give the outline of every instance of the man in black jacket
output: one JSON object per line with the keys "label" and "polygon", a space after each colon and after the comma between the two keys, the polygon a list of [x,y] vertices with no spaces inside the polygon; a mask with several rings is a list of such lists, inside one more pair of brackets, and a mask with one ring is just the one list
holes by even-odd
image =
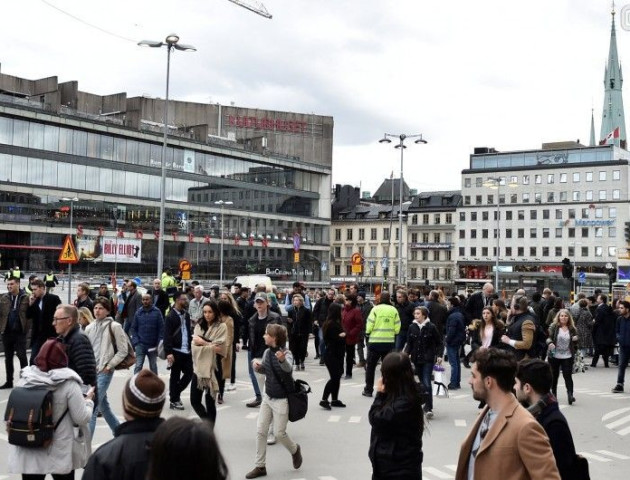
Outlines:
{"label": "man in black jacket", "polygon": [[170,305],[168,295],[165,290],[162,289],[161,284],[161,280],[157,277],[153,282],[152,301],[153,305],[161,312],[164,318],[166,314],[166,311]]}
{"label": "man in black jacket", "polygon": [[317,300],[313,308],[313,331],[315,338],[315,344],[316,354],[315,359],[320,359],[320,365],[324,365],[325,344],[323,341],[323,333],[321,329],[326,319],[328,311],[328,307],[333,303],[335,296],[335,290],[331,288],[327,291],[325,296]]}
{"label": "man in black jacket", "polygon": [[150,445],[155,431],[164,420],[160,417],[166,397],[165,384],[158,376],[145,368],[133,376],[128,380],[123,392],[123,406],[125,422],[119,425],[114,434],[114,438],[102,446],[92,454],[84,470],[83,480],[142,480],[146,477],[150,454]]}
{"label": "man in black jacket", "polygon": [[552,384],[552,373],[549,364],[539,359],[532,359],[520,362],[517,369],[515,388],[517,398],[539,422],[545,431],[549,439],[560,475],[563,480],[572,480],[583,477],[578,475],[576,460],[576,452],[571,432],[566,419],[560,410],[556,399],[550,392]]}
{"label": "man in black jacket", "polygon": [[85,385],[96,385],[96,378],[97,376],[95,355],[89,338],[83,333],[78,322],[78,311],[75,306],[67,304],[60,304],[56,309],[53,318],[53,325],[59,341],[65,346],[69,361],[68,367],[78,373]]}
{"label": "man in black jacket", "polygon": [[595,312],[592,333],[593,341],[595,345],[595,350],[592,361],[591,367],[596,368],[600,355],[603,359],[605,368],[609,368],[609,359],[613,352],[617,340],[615,334],[616,321],[617,317],[611,306],[607,304],[608,299],[606,295],[602,294],[597,296],[597,306]]}
{"label": "man in black jacket", "polygon": [[191,381],[193,373],[193,367],[191,349],[192,330],[190,316],[188,312],[188,298],[185,292],[179,290],[175,295],[175,302],[165,320],[164,339],[164,349],[167,356],[167,362],[171,371],[169,385],[170,409],[185,410],[180,398],[181,394]]}
{"label": "man in black jacket", "polygon": [[467,323],[469,324],[476,319],[481,319],[481,314],[484,307],[492,305],[494,291],[494,287],[491,283],[487,283],[482,286],[482,291],[472,294],[466,302],[465,311]]}
{"label": "man in black jacket", "polygon": [[29,305],[26,312],[27,317],[31,322],[32,326],[31,337],[31,350],[30,365],[34,365],[34,360],[44,342],[49,338],[57,336],[53,324],[53,317],[57,306],[61,304],[61,300],[58,296],[51,293],[46,293],[45,283],[39,279],[35,279],[31,284],[32,293],[29,298]]}
{"label": "man in black jacket", "polygon": [[396,337],[395,346],[395,351],[402,351],[406,343],[408,328],[414,320],[413,312],[415,307],[408,301],[407,291],[401,289],[396,292],[396,302],[394,306],[397,310],[399,315],[401,324],[400,331]]}

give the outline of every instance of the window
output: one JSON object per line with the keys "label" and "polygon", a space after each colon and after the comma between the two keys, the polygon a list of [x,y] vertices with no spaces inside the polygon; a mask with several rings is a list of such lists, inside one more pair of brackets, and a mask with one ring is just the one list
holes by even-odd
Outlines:
{"label": "window", "polygon": [[441,222],[441,218],[440,214],[435,214],[434,217],[434,223],[435,225],[439,225]]}
{"label": "window", "polygon": [[562,219],[562,213],[563,213],[562,209],[556,209],[555,212],[555,219],[560,220]]}
{"label": "window", "polygon": [[481,256],[486,256],[487,258],[488,254],[488,247],[482,247],[481,250]]}
{"label": "window", "polygon": [[347,229],[347,234],[346,236],[348,241],[349,241],[353,240],[353,230],[351,229]]}
{"label": "window", "polygon": [[512,238],[512,229],[506,229],[505,233],[505,237],[508,238]]}
{"label": "window", "polygon": [[606,171],[600,171],[599,174],[599,181],[606,181]]}
{"label": "window", "polygon": [[441,234],[439,233],[434,233],[434,243],[441,243]]}
{"label": "window", "polygon": [[523,257],[524,255],[524,247],[517,247],[517,256],[519,257]]}
{"label": "window", "polygon": [[418,233],[412,233],[411,236],[411,242],[413,243],[417,243],[418,239]]}
{"label": "window", "polygon": [[600,190],[599,193],[599,200],[606,200],[607,192],[606,190]]}
{"label": "window", "polygon": [[548,220],[550,217],[550,211],[548,209],[544,209],[542,212],[542,217],[544,220]]}
{"label": "window", "polygon": [[340,276],[341,274],[341,265],[334,265],[334,273],[336,276]]}
{"label": "window", "polygon": [[555,238],[562,238],[562,229],[561,227],[557,227],[555,230]]}
{"label": "window", "polygon": [[593,180],[593,172],[585,172],[586,182],[592,182]]}
{"label": "window", "polygon": [[620,180],[620,170],[613,170],[612,175],[612,177],[613,181],[617,181]]}
{"label": "window", "polygon": [[580,173],[578,172],[574,172],[573,175],[573,182],[576,183],[580,182]]}
{"label": "window", "polygon": [[560,176],[560,180],[559,178],[560,183],[567,183],[567,174],[565,173],[561,173]]}
{"label": "window", "polygon": [[422,253],[422,261],[428,261],[428,250],[423,250]]}
{"label": "window", "polygon": [[339,228],[335,229],[335,241],[341,241],[341,229],[337,229]]}
{"label": "window", "polygon": [[521,228],[517,229],[517,234],[518,238],[524,238],[524,228]]}
{"label": "window", "polygon": [[543,246],[542,249],[542,256],[545,257],[549,257],[549,247],[545,246]]}
{"label": "window", "polygon": [[477,230],[474,230],[474,229],[470,231],[470,238],[473,239],[477,238]]}
{"label": "window", "polygon": [[534,220],[537,219],[537,211],[535,210],[530,210],[530,220]]}
{"label": "window", "polygon": [[616,247],[614,246],[609,246],[608,249],[608,256],[615,257],[617,257]]}
{"label": "window", "polygon": [[383,227],[383,240],[389,240],[390,234],[389,228],[385,227],[384,229]]}
{"label": "window", "polygon": [[568,237],[571,238],[575,238],[575,228],[569,228],[568,231]]}
{"label": "window", "polygon": [[518,181],[518,177],[516,176],[511,176],[510,179],[510,184],[513,185],[517,185]]}
{"label": "window", "polygon": [[509,257],[512,256],[512,247],[506,247],[505,250],[505,255]]}
{"label": "window", "polygon": [[[395,231],[395,240],[398,241],[400,237],[400,229],[397,227]],[[398,256],[397,254],[396,256]]]}
{"label": "window", "polygon": [[476,195],[475,200],[475,204],[477,205],[481,205],[482,203],[482,195]]}
{"label": "window", "polygon": [[346,276],[350,276],[352,273],[351,271],[352,267],[351,265],[346,265]]}
{"label": "window", "polygon": [[530,181],[530,179],[529,175],[523,175],[523,185],[529,185]]}
{"label": "window", "polygon": [[445,216],[445,223],[448,224],[452,224],[452,215],[451,213],[447,213]]}
{"label": "window", "polygon": [[520,220],[525,220],[525,215],[524,210],[518,210],[517,213],[517,219]]}
{"label": "window", "polygon": [[542,184],[542,175],[538,174],[536,174],[535,177],[535,184]]}
{"label": "window", "polygon": [[555,201],[554,198],[554,192],[548,192],[547,198],[547,202],[553,203]]}
{"label": "window", "polygon": [[555,256],[557,257],[561,257],[562,255],[562,247],[558,246],[556,246],[555,249]]}
{"label": "window", "polygon": [[422,224],[424,225],[428,225],[429,223],[429,214],[423,214],[422,217]]}
{"label": "window", "polygon": [[417,268],[411,268],[410,271],[411,278],[417,278]]}
{"label": "window", "polygon": [[580,191],[573,191],[572,194],[572,200],[575,201],[580,201]]}
{"label": "window", "polygon": [[513,218],[513,212],[510,210],[509,210],[505,212],[506,218],[506,220],[512,220]]}
{"label": "window", "polygon": [[377,247],[375,246],[370,246],[370,257],[372,257],[373,258],[377,256]]}
{"label": "window", "polygon": [[464,188],[471,188],[471,178],[465,178],[464,181]]}
{"label": "window", "polygon": [[533,257],[535,257],[537,254],[537,248],[533,246],[529,248],[529,255]]}
{"label": "window", "polygon": [[542,238],[550,238],[550,229],[548,228],[543,228],[542,231]]}
{"label": "window", "polygon": [[338,259],[339,258],[341,257],[341,247],[337,246],[335,247],[334,248],[334,257]]}
{"label": "window", "polygon": [[459,247],[458,250],[459,254],[459,257],[464,257],[465,255],[465,247]]}
{"label": "window", "polygon": [[418,223],[418,216],[417,214],[413,214],[411,218],[411,224],[413,225],[417,225]]}
{"label": "window", "polygon": [[422,233],[422,242],[424,243],[428,243],[429,241],[429,234],[427,233]]}
{"label": "window", "polygon": [[603,218],[603,208],[599,207],[595,209],[595,218]]}
{"label": "window", "polygon": [[483,185],[483,181],[482,177],[476,177],[475,180],[475,184],[477,188],[481,188]]}
{"label": "window", "polygon": [[433,253],[433,260],[435,261],[439,261],[440,259],[440,251],[438,250],[434,250]]}
{"label": "window", "polygon": [[533,238],[531,239],[537,238],[537,229],[535,228],[530,228],[530,238]]}
{"label": "window", "polygon": [[575,247],[571,246],[569,246],[568,249],[568,254],[566,254],[570,257],[574,257],[575,255]]}
{"label": "window", "polygon": [[616,218],[617,216],[617,208],[615,207],[610,207],[609,210],[609,218]]}
{"label": "window", "polygon": [[493,205],[494,203],[494,196],[492,194],[488,194],[490,195],[487,195],[487,202],[489,205]]}
{"label": "window", "polygon": [[587,192],[586,190],[586,195],[585,200],[588,201],[592,201],[593,199],[593,192],[592,190],[588,190]]}
{"label": "window", "polygon": [[512,193],[511,195],[510,193],[510,203],[512,203],[513,204],[518,202],[517,198],[517,194],[516,193]]}
{"label": "window", "polygon": [[570,219],[574,219],[576,216],[576,210],[572,208],[568,210],[568,218]]}
{"label": "window", "polygon": [[595,249],[595,257],[602,257],[603,255],[603,247],[599,246],[596,246]]}
{"label": "window", "polygon": [[603,236],[603,228],[601,227],[596,227],[595,230],[595,238],[602,238]]}
{"label": "window", "polygon": [[547,177],[547,184],[553,184],[554,182],[554,174],[548,174]]}
{"label": "window", "polygon": [[587,228],[581,228],[582,238],[588,238],[589,229]]}
{"label": "window", "polygon": [[470,250],[470,254],[471,256],[475,256],[477,255],[477,251],[476,247],[471,247]]}
{"label": "window", "polygon": [[528,193],[523,193],[522,196],[522,202],[525,203],[529,203],[530,201],[530,194]]}
{"label": "window", "polygon": [[541,203],[542,201],[542,194],[540,193],[535,193],[534,202],[537,203]]}
{"label": "window", "polygon": [[463,222],[464,221],[466,220],[466,213],[462,211],[463,212],[460,212],[459,216],[459,220]]}
{"label": "window", "polygon": [[499,198],[499,203],[501,204],[505,204],[505,194],[501,194],[497,197]]}
{"label": "window", "polygon": [[373,240],[377,240],[377,228],[371,228],[370,239]]}
{"label": "window", "polygon": [[452,251],[450,250],[445,250],[445,260],[447,261],[451,261],[452,259]]}
{"label": "window", "polygon": [[345,256],[347,257],[351,257],[353,253],[353,247],[351,246],[346,246],[345,252]]}
{"label": "window", "polygon": [[489,215],[488,211],[483,211],[482,214],[482,220],[485,221],[489,220]]}
{"label": "window", "polygon": [[581,256],[584,257],[588,257],[588,247],[581,247]]}
{"label": "window", "polygon": [[562,202],[566,202],[568,197],[567,196],[567,191],[562,191],[560,192],[559,201]]}
{"label": "window", "polygon": [[469,195],[465,195],[467,196],[464,196],[464,205],[471,205],[471,197]]}
{"label": "window", "polygon": [[471,212],[471,221],[477,221],[477,212]]}
{"label": "window", "polygon": [[428,279],[428,268],[422,268],[421,270],[422,274],[421,278]]}
{"label": "window", "polygon": [[612,192],[612,196],[613,200],[619,200],[620,198],[620,190],[618,189],[614,189]]}
{"label": "window", "polygon": [[359,239],[360,241],[364,241],[365,239],[365,230],[364,228],[360,228],[358,232],[359,234]]}
{"label": "window", "polygon": [[483,238],[487,239],[488,237],[488,229],[482,229],[482,238]]}
{"label": "window", "polygon": [[459,230],[459,239],[464,239],[466,238],[465,234],[465,230]]}

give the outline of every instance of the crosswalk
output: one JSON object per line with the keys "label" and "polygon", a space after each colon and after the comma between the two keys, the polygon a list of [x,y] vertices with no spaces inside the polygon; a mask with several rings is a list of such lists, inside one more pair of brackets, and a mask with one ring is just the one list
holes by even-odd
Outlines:
{"label": "crosswalk", "polygon": [[[608,391],[589,389],[579,388],[574,389],[576,394],[580,394],[585,395],[592,396],[600,398],[625,399],[629,398],[625,395],[621,395],[618,393],[612,393],[609,389]],[[558,387],[560,392],[560,385],[559,387]]]}
{"label": "crosswalk", "polygon": [[630,406],[612,411],[602,416],[602,421],[607,428],[622,436],[630,434]]}

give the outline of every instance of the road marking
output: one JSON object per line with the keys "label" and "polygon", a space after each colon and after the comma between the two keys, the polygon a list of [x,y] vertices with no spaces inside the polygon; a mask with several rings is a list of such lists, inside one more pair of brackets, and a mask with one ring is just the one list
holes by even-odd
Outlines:
{"label": "road marking", "polygon": [[337,415],[332,415],[328,418],[328,422],[339,422],[341,418],[341,416]]}
{"label": "road marking", "polygon": [[7,399],[2,400],[1,399],[0,404],[2,404],[8,401],[8,397]]}
{"label": "road marking", "polygon": [[231,408],[231,406],[229,405],[224,405],[215,409],[218,411],[220,411],[225,410]]}
{"label": "road marking", "polygon": [[630,407],[626,407],[621,409],[615,410],[606,414],[602,417],[602,421],[605,421],[616,416],[626,412],[630,411]]}
{"label": "road marking", "polygon": [[610,462],[611,460],[607,458],[597,455],[589,453],[583,452],[579,452],[580,454],[581,455],[588,459],[593,460],[600,462]]}
{"label": "road marking", "polygon": [[625,428],[616,432],[618,434],[624,436],[630,433],[630,427],[626,427],[628,428]]}
{"label": "road marking", "polygon": [[327,379],[323,378],[318,378],[320,379],[311,380],[311,383],[320,383],[325,381]]}
{"label": "road marking", "polygon": [[360,423],[361,419],[361,416],[351,416],[348,421],[348,423]]}
{"label": "road marking", "polygon": [[436,469],[438,468],[430,467],[423,467],[422,470],[428,474],[436,477],[442,479],[452,479],[454,478],[451,474],[442,472],[443,471]]}
{"label": "road marking", "polygon": [[258,417],[258,413],[257,412],[254,412],[247,414],[245,418],[248,419],[254,419]]}
{"label": "road marking", "polygon": [[467,423],[465,419],[455,419],[454,422],[455,426],[458,427],[466,427],[467,425]]}
{"label": "road marking", "polygon": [[606,424],[606,428],[613,429],[619,426],[623,425],[627,423],[630,423],[630,415],[629,415],[622,418],[608,424]]}
{"label": "road marking", "polygon": [[457,395],[450,395],[450,398],[453,399],[457,399],[470,398],[470,395],[468,394],[461,394]]}
{"label": "road marking", "polygon": [[446,468],[453,471],[454,472],[456,472],[457,468],[457,465],[445,465],[445,469]]}
{"label": "road marking", "polygon": [[617,459],[626,460],[630,459],[630,457],[628,456],[605,450],[597,450],[597,454],[598,453],[612,457]]}
{"label": "road marking", "polygon": [[317,478],[319,479],[317,480],[336,480],[336,478],[335,477],[327,476],[321,476]]}

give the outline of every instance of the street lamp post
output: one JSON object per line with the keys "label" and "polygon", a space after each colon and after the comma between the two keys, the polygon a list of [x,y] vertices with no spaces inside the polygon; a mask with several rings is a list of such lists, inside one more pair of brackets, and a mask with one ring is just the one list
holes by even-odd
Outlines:
{"label": "street lamp post", "polygon": [[168,113],[169,91],[170,69],[170,61],[171,51],[174,49],[182,51],[196,51],[196,48],[190,45],[179,44],[179,36],[175,34],[169,34],[163,42],[148,40],[144,40],[138,43],[139,46],[157,48],[165,46],[167,51],[166,90],[163,120],[164,124],[163,133],[163,141],[161,159],[161,177],[160,200],[160,216],[159,227],[158,250],[158,260],[157,275],[159,279],[163,269],[164,257],[164,235],[165,221],[166,181],[166,159],[168,128]]}
{"label": "street lamp post", "polygon": [[[402,237],[403,233],[402,222],[403,192],[403,169],[404,149],[408,147],[404,146],[405,139],[416,138],[415,143],[418,144],[425,144],[428,142],[422,138],[422,134],[412,134],[414,135],[398,134],[399,135],[385,133],[383,138],[379,140],[379,143],[391,143],[391,138],[399,138],[399,143],[394,147],[400,149],[400,171],[399,194],[399,224],[398,247],[398,273],[397,277],[398,281],[398,285],[402,285],[403,281],[402,268]],[[390,240],[392,233],[390,228]]]}
{"label": "street lamp post", "polygon": [[[60,200],[70,202],[70,218],[69,216],[70,224],[70,234],[72,237],[73,231],[72,233],[73,227],[73,203],[79,200],[76,196],[74,197],[62,197]],[[72,298],[71,300],[72,292],[71,282],[72,276],[72,264],[68,262],[68,304],[72,304]]]}
{"label": "street lamp post", "polygon": [[220,280],[219,284],[222,288],[223,284],[223,276],[224,254],[224,205],[231,205],[234,203],[231,201],[226,201],[220,200],[213,203],[216,205],[220,205],[221,211],[221,227],[220,260]]}

